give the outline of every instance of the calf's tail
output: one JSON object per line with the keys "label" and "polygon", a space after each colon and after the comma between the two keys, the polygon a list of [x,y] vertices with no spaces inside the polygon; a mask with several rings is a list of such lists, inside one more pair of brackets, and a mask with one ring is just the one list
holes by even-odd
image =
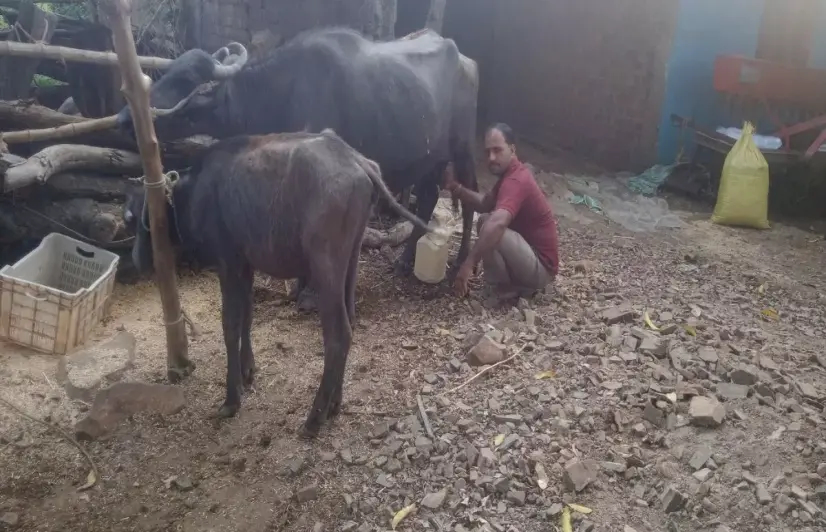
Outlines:
{"label": "calf's tail", "polygon": [[412,223],[418,228],[430,233],[434,232],[434,229],[428,225],[418,217],[399,204],[388,188],[382,177],[380,169],[377,163],[362,156],[359,159],[359,163],[366,173],[379,193],[393,208],[397,213]]}

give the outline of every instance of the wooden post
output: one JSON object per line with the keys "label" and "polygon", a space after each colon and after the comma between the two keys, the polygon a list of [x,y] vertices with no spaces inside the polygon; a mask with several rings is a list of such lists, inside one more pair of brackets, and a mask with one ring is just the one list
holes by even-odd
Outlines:
{"label": "wooden post", "polygon": [[427,17],[425,27],[434,31],[440,34],[442,33],[444,20],[444,16],[446,5],[446,0],[430,0],[430,6]]}
{"label": "wooden post", "polygon": [[155,277],[160,292],[166,329],[168,372],[168,379],[172,382],[177,382],[191,372],[195,365],[189,360],[184,317],[177,290],[174,254],[170,241],[167,217],[167,202],[164,188],[159,186],[164,181],[159,149],[150,109],[148,90],[151,82],[141,71],[130,23],[131,0],[101,0],[100,7],[112,32],[114,48],[119,60],[123,82],[122,91],[130,106],[145,174],[146,194],[148,202]]}

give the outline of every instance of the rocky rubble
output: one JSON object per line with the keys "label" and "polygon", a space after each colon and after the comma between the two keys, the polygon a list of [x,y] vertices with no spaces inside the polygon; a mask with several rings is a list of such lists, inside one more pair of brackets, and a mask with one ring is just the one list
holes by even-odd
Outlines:
{"label": "rocky rubble", "polygon": [[[671,256],[660,260],[673,266],[645,283],[645,297],[632,276],[610,270],[610,262],[577,270],[572,278],[558,281],[555,294],[489,316],[481,323],[477,316],[449,334],[464,341],[434,371],[440,380],[423,379],[422,392],[436,439],[428,437],[415,413],[389,424],[377,424],[367,436],[373,452],[362,459],[371,480],[358,492],[345,495],[354,529],[384,529],[395,513],[413,503],[419,509],[404,520],[411,528],[462,531],[546,530],[557,525],[564,505],[575,502],[595,510],[587,516],[574,512],[574,530],[814,530],[826,525],[826,444],[823,439],[825,373],[803,343],[788,342],[783,324],[766,320],[760,309],[794,296],[779,291],[760,299],[737,277],[711,265],[701,271]],[[442,395],[485,367],[501,361],[522,348],[522,355],[452,395]],[[782,456],[800,453],[812,467],[789,467]],[[339,451],[343,463],[351,465],[359,461],[346,448]],[[808,315],[823,330],[823,309]]]}

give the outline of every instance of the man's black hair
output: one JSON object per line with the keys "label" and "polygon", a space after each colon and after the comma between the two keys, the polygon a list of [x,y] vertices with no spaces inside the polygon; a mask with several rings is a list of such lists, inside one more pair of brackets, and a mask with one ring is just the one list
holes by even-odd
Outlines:
{"label": "man's black hair", "polygon": [[511,145],[515,145],[515,137],[512,128],[508,125],[504,123],[499,122],[491,125],[487,128],[486,133],[495,130],[499,131],[503,136],[507,144]]}

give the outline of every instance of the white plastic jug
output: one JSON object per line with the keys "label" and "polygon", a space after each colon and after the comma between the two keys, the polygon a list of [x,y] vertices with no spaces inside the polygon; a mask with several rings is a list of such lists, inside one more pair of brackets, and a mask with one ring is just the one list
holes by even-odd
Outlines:
{"label": "white plastic jug", "polygon": [[431,284],[436,284],[440,282],[445,278],[449,251],[449,235],[442,230],[438,230],[432,233],[427,233],[420,238],[417,243],[415,260],[414,265],[414,274],[420,281]]}

